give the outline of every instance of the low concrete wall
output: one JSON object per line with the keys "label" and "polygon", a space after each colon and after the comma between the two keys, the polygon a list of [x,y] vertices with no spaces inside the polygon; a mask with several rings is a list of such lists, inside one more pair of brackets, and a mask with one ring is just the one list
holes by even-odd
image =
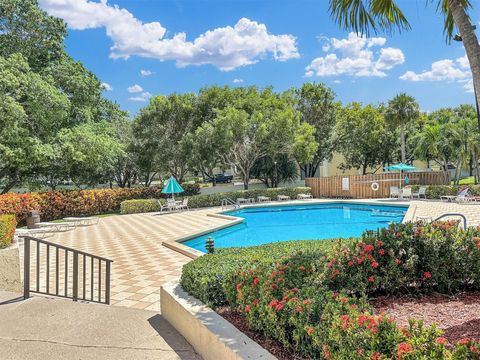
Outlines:
{"label": "low concrete wall", "polygon": [[161,308],[162,316],[182,334],[185,338],[205,360],[234,360],[246,359],[255,360],[259,359],[264,360],[271,360],[278,359],[270,353],[237,329],[231,324],[211,309],[207,307],[197,299],[187,294],[176,281],[167,283],[161,287]]}
{"label": "low concrete wall", "polygon": [[15,292],[19,293],[22,292],[22,285],[20,271],[20,263],[19,250],[18,243],[14,243],[13,245],[5,249],[0,249],[0,290],[7,291]]}

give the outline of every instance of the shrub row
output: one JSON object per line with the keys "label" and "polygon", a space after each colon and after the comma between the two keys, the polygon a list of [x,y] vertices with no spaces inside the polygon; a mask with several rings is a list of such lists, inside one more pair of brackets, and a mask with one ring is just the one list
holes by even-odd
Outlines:
{"label": "shrub row", "polygon": [[16,220],[14,215],[9,215],[3,214],[5,215],[0,215],[0,249],[10,246],[13,240],[14,235],[16,227]]}
{"label": "shrub row", "polygon": [[[441,196],[452,195],[457,195],[460,190],[465,187],[469,187],[469,194],[471,195],[480,196],[480,185],[428,185],[427,187],[426,194],[427,198],[432,199],[440,199]],[[412,187],[414,191],[418,190],[419,185],[413,185]]]}
{"label": "shrub row", "polygon": [[[161,192],[161,188],[157,187],[139,188],[97,189],[89,190],[35,192],[22,194],[12,193],[5,194],[0,196],[0,214],[14,214],[19,223],[23,223],[25,220],[29,211],[34,210],[40,210],[42,219],[46,221],[62,218],[68,216],[87,216],[115,212],[119,212],[121,202],[130,199],[140,199],[165,197]],[[194,195],[199,193],[199,186],[196,184],[187,184],[183,186],[187,195]]]}
{"label": "shrub row", "polygon": [[[296,188],[276,188],[264,189],[242,190],[230,192],[219,193],[204,195],[197,195],[189,197],[189,207],[196,208],[218,206],[221,204],[222,199],[229,198],[235,201],[239,198],[256,198],[259,196],[266,196],[274,199],[279,195],[286,195],[296,199],[298,194],[305,193],[310,194],[310,188],[306,187],[298,187]],[[157,201],[153,199],[147,199],[142,201],[132,200],[124,201],[121,205],[121,214],[143,213],[146,212],[159,211],[160,209]]]}
{"label": "shrub row", "polygon": [[[308,358],[336,359],[478,359],[480,352],[480,344],[466,339],[452,347],[435,327],[424,327],[418,322],[412,322],[408,329],[401,329],[387,317],[375,315],[365,297],[382,293],[398,294],[412,291],[419,292],[434,291],[449,293],[467,288],[480,290],[480,229],[459,230],[456,223],[444,222],[429,225],[417,224],[395,224],[379,232],[367,232],[360,238],[327,243],[321,248],[315,246],[323,241],[308,241],[296,243],[274,244],[264,247],[225,250],[203,256],[184,266],[181,284],[190,294],[215,307],[227,305],[243,314],[250,328],[278,341],[301,356]],[[264,261],[248,258],[265,252],[271,255]]]}

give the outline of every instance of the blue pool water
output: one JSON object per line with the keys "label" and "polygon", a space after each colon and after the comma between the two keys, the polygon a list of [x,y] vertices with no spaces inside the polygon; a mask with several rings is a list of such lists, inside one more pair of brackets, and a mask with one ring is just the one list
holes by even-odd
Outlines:
{"label": "blue pool water", "polygon": [[201,251],[205,252],[205,240],[210,236],[214,238],[215,248],[242,247],[255,246],[268,243],[291,240],[295,240],[345,238],[359,236],[366,230],[374,230],[385,227],[391,222],[401,222],[408,207],[367,205],[363,204],[331,203],[329,204],[319,204],[247,208],[226,212],[225,214],[246,219],[243,223],[223,229],[183,242],[183,244]]}

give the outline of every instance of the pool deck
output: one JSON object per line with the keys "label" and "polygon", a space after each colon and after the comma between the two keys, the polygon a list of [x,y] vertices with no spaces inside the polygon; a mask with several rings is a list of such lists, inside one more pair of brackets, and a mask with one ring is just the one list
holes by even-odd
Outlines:
{"label": "pool deck", "polygon": [[[238,219],[231,217],[219,215],[223,210],[219,207],[166,214],[153,213],[113,216],[101,218],[97,225],[82,227],[66,232],[57,233],[45,240],[113,259],[111,283],[111,301],[113,305],[156,311],[160,311],[160,286],[166,282],[176,279],[180,276],[183,265],[189,262],[196,253],[186,255],[172,249],[174,247],[182,249],[182,245],[178,241],[197,236],[203,233],[234,224]],[[404,220],[415,220],[417,216],[430,216],[434,218],[448,212],[459,212],[465,214],[469,225],[480,225],[480,204],[460,204],[435,201],[401,201],[385,199],[373,200],[348,200],[317,199],[313,200],[264,203],[257,206],[327,203],[335,202],[364,203],[380,205],[403,205],[410,206]]]}

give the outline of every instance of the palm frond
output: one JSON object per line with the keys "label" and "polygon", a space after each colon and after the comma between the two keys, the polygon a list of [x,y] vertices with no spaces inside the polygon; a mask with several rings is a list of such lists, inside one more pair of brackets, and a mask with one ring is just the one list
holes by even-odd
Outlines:
{"label": "palm frond", "polygon": [[396,29],[400,32],[403,30],[409,30],[411,26],[401,10],[396,4],[394,0],[330,0],[330,13],[334,20],[343,28],[347,30],[351,30],[363,35],[369,36],[372,30],[375,34],[379,31],[384,31],[391,34]]}
{"label": "palm frond", "polygon": [[[432,2],[437,1],[437,6],[436,8],[437,12],[442,13],[444,17],[444,27],[443,32],[447,43],[450,43],[454,35],[455,28],[455,24],[452,12],[449,10],[448,0],[427,0],[427,4]],[[458,0],[460,4],[465,10],[468,16],[467,10],[472,8],[470,0]]]}

